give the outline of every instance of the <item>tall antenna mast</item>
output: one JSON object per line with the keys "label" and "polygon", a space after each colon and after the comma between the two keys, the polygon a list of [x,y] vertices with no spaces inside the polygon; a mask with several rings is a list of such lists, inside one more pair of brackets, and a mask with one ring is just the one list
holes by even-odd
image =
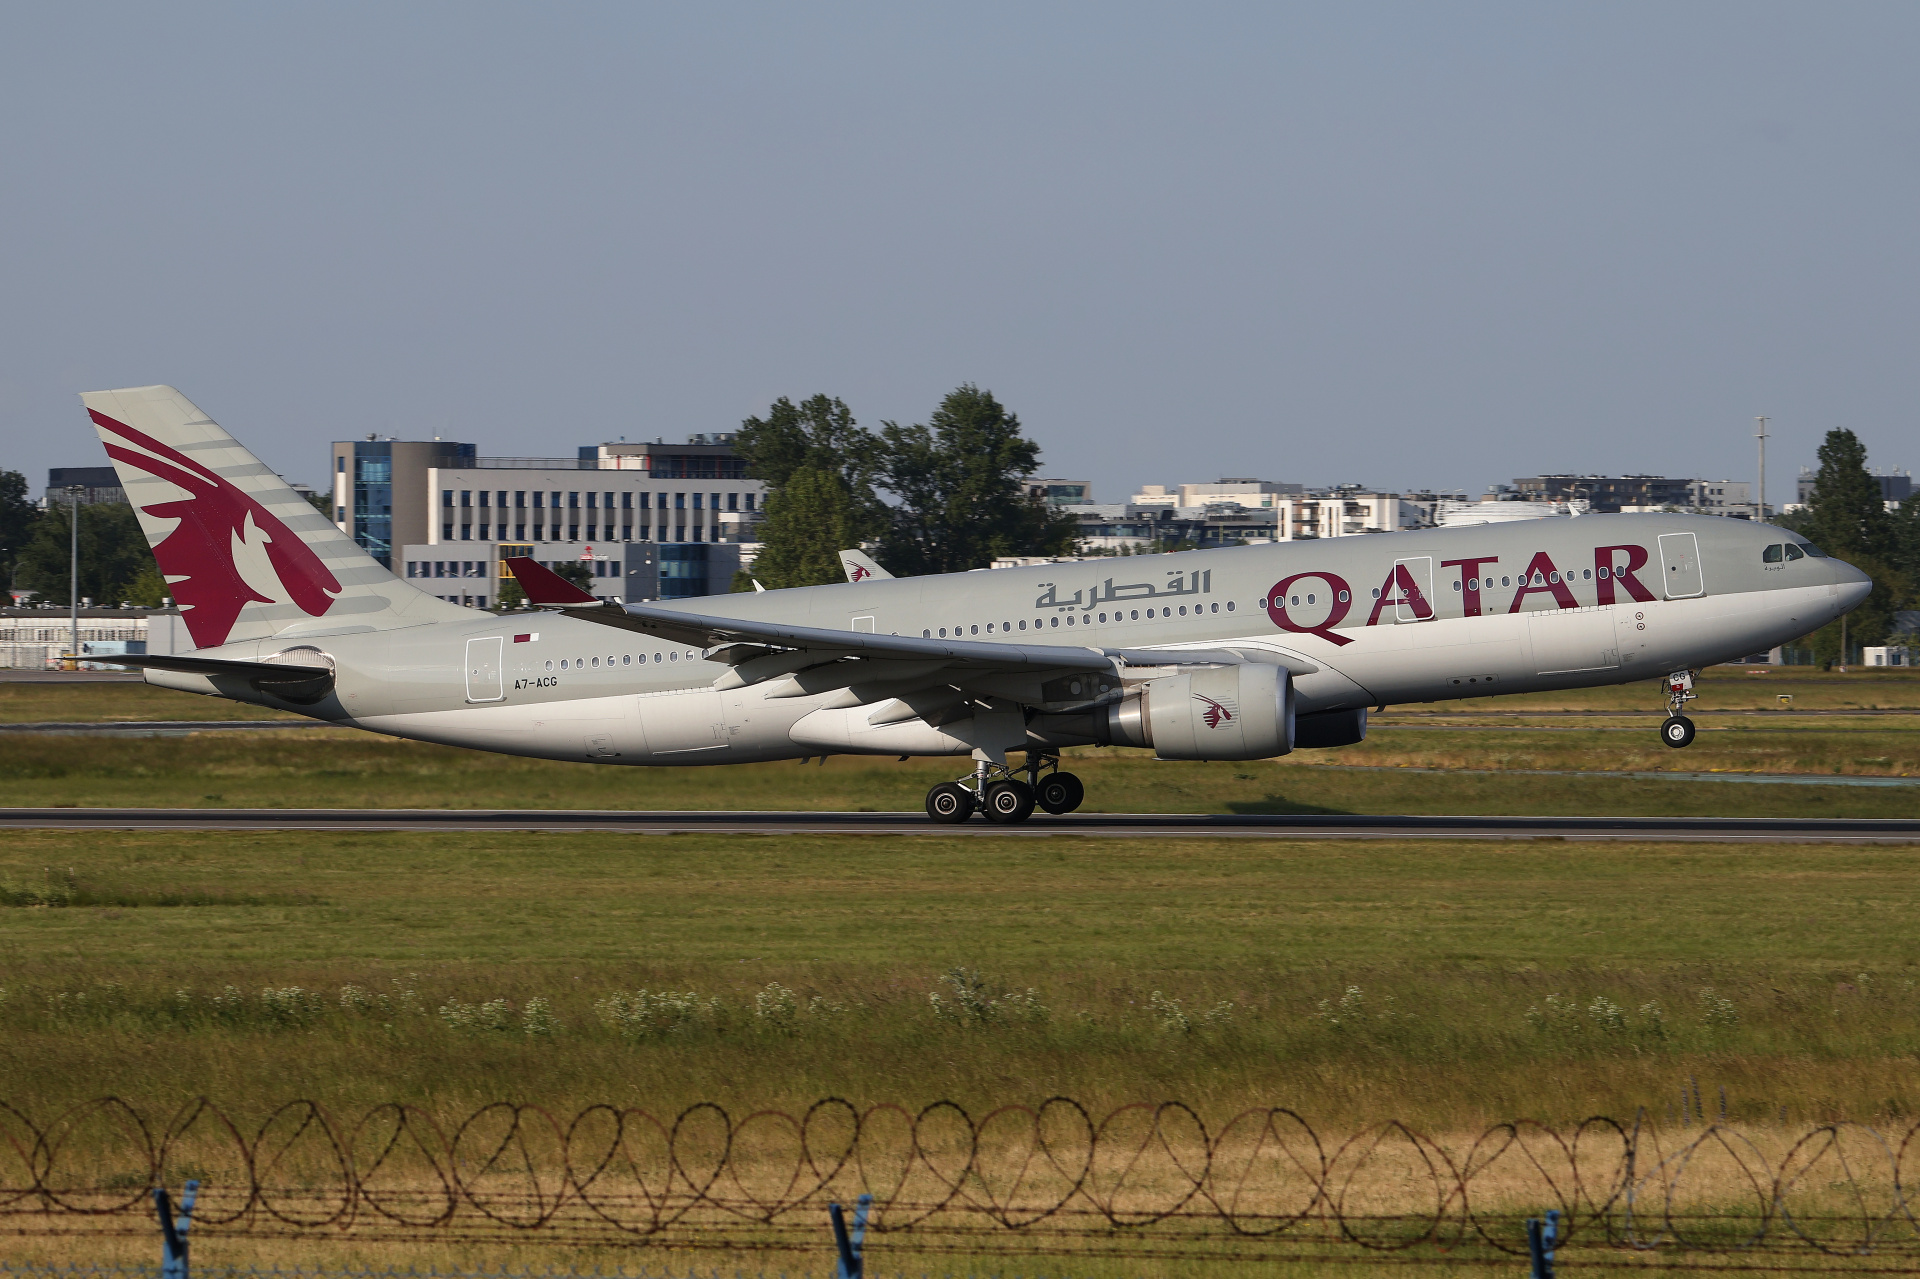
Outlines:
{"label": "tall antenna mast", "polygon": [[1763,415],[1755,418],[1757,424],[1756,437],[1758,444],[1758,491],[1755,502],[1755,518],[1757,522],[1764,522],[1766,518],[1766,441],[1768,437],[1766,430],[1768,418]]}

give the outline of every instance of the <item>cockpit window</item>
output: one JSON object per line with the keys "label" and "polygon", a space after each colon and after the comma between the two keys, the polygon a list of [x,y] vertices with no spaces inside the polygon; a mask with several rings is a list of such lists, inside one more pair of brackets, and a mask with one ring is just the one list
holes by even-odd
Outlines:
{"label": "cockpit window", "polygon": [[1763,550],[1763,563],[1783,563],[1783,547],[1780,543],[1768,546]]}
{"label": "cockpit window", "polygon": [[1799,543],[1796,547],[1808,556],[1814,558],[1829,558],[1828,554],[1823,550],[1810,543]]}
{"label": "cockpit window", "polygon": [[1786,544],[1785,549],[1787,561],[1793,561],[1805,558],[1805,553],[1799,545],[1795,544]]}

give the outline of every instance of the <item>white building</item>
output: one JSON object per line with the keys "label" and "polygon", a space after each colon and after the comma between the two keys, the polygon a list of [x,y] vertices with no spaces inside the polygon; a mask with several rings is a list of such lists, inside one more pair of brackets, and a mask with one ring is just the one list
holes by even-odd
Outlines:
{"label": "white building", "polygon": [[1304,486],[1253,479],[1226,478],[1210,483],[1193,483],[1174,486],[1146,485],[1130,499],[1133,505],[1143,507],[1201,508],[1222,503],[1229,503],[1248,508],[1272,508],[1280,495],[1304,493]]}

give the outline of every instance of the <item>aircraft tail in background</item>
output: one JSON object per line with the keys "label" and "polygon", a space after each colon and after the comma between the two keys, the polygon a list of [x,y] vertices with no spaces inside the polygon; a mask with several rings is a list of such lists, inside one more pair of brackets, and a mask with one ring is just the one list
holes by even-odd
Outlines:
{"label": "aircraft tail in background", "polygon": [[168,385],[90,392],[81,395],[197,648],[292,634],[387,629],[471,616],[471,611],[428,594],[398,579],[178,391]]}
{"label": "aircraft tail in background", "polygon": [[874,580],[891,580],[894,576],[879,565],[861,550],[840,550],[839,556],[843,569],[847,576],[849,583]]}

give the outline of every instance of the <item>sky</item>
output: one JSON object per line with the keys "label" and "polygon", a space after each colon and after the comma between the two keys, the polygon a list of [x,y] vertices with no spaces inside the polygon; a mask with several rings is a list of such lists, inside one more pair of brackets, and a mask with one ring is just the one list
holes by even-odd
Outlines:
{"label": "sky", "polygon": [[839,395],[863,424],[924,421],[946,391],[969,381],[996,393],[1042,446],[1044,474],[1093,480],[1096,499],[1224,476],[1472,491],[1544,470],[1752,478],[1754,416],[1770,417],[1769,497],[1781,503],[1828,428],[1855,429],[1877,466],[1918,466],[1920,247],[1920,6],[1908,4],[731,4],[505,5],[462,4],[0,4],[0,466],[23,470],[37,494],[50,466],[104,464],[76,393],[163,381],[175,385],[289,479],[324,484],[329,441],[369,434],[469,440],[484,454],[571,455],[578,444],[732,429],[779,396]]}

